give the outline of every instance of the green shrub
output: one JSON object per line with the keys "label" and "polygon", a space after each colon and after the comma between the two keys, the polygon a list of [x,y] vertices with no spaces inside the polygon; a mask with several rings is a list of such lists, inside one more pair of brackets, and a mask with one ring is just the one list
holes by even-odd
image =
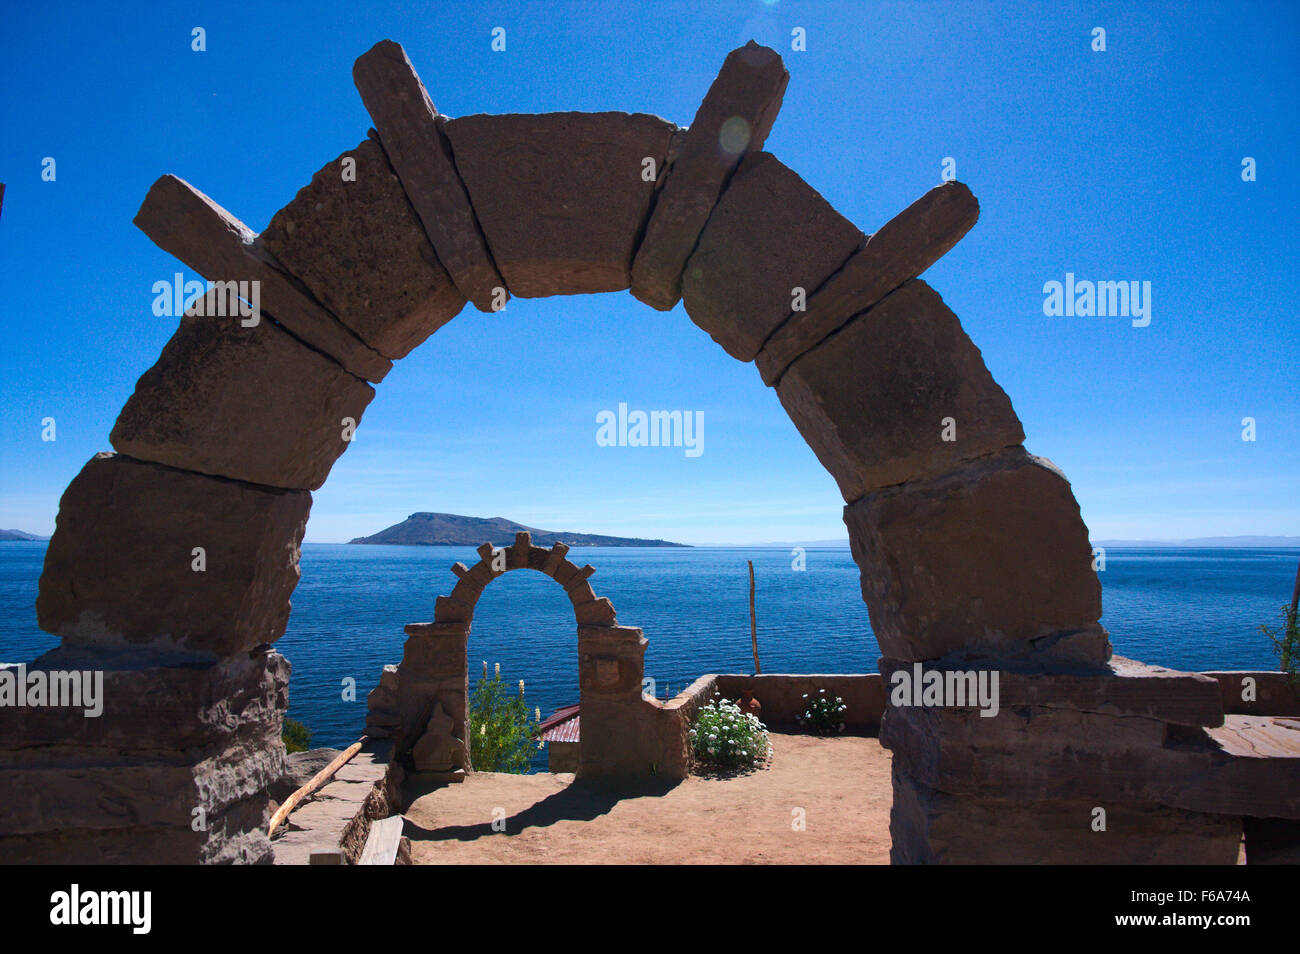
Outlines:
{"label": "green shrub", "polygon": [[845,727],[844,714],[847,708],[842,699],[838,696],[832,697],[826,695],[824,689],[810,699],[807,693],[803,695],[805,710],[797,717],[800,724],[806,729],[818,735],[830,735],[842,733]]}
{"label": "green shrub", "polygon": [[1262,623],[1259,628],[1274,643],[1274,651],[1279,657],[1281,669],[1288,673],[1292,684],[1300,686],[1300,630],[1297,625],[1297,612],[1289,605],[1284,605],[1281,609],[1281,627],[1271,627]]}
{"label": "green shrub", "polygon": [[760,767],[770,758],[771,748],[766,726],[751,714],[743,713],[736,703],[722,698],[705,704],[699,711],[695,725],[689,732],[695,759],[699,762],[721,768],[739,768]]}
{"label": "green shrub", "polygon": [[282,729],[282,739],[288,753],[307,751],[310,747],[311,732],[303,723],[285,717]]}
{"label": "green shrub", "polygon": [[538,722],[525,703],[523,679],[519,681],[517,695],[501,680],[500,664],[496,664],[494,678],[488,680],[487,663],[470,699],[469,724],[471,764],[476,771],[502,772],[525,774],[530,768]]}

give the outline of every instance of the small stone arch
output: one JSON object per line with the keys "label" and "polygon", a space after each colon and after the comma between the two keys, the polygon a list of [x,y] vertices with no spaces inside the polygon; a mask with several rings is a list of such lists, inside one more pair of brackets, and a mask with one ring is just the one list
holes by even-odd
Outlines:
{"label": "small stone arch", "polygon": [[659,776],[678,779],[687,775],[689,756],[687,713],[679,700],[665,703],[643,694],[645,638],[640,628],[619,625],[611,601],[596,596],[589,580],[596,570],[590,564],[580,567],[566,558],[569,547],[560,541],[549,548],[533,546],[529,532],[519,532],[514,544],[500,549],[487,541],[477,549],[480,559],[472,568],[458,562],[451,567],[458,580],[450,595],[436,597],[434,621],[407,624],[402,663],[385,667],[378,686],[368,697],[366,735],[394,741],[396,757],[424,781],[459,781],[472,766],[469,750],[467,646],[474,610],[486,586],[509,571],[525,569],[541,572],[562,585],[573,607],[578,636],[580,701],[583,723],[578,776]]}

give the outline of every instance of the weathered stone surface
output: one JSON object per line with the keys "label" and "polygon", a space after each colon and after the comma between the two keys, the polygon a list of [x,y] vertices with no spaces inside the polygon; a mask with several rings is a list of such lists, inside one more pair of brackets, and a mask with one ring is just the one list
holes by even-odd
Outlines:
{"label": "weathered stone surface", "polygon": [[526,297],[618,291],[629,287],[633,258],[657,182],[643,178],[644,160],[652,159],[655,171],[663,171],[674,126],[657,117],[642,114],[561,112],[543,114],[473,115],[450,120],[443,129],[452,146],[456,167],[467,189],[495,263],[512,295]]}
{"label": "weathered stone surface", "polygon": [[966,186],[954,181],[935,187],[884,226],[814,293],[810,287],[806,311],[791,313],[789,320],[773,333],[755,360],[765,383],[774,387],[792,362],[908,280],[918,276],[953,247],[978,220],[979,204]]}
{"label": "weathered stone surface", "polygon": [[269,316],[306,344],[335,359],[352,374],[372,382],[380,382],[391,368],[391,362],[367,345],[313,298],[301,283],[284,271],[257,239],[252,231],[211,199],[175,176],[167,175],[154,182],[133,222],[161,248],[180,259],[212,282],[259,282],[261,321]]}
{"label": "weathered stone surface", "polygon": [[[873,630],[884,655],[906,660],[936,659],[955,652],[1010,658],[1041,652],[1034,640],[1053,641],[1063,632],[1092,630],[1101,614],[1101,587],[1092,568],[1091,545],[1068,482],[1051,464],[1018,448],[965,465],[942,478],[887,488],[845,508],[845,520]],[[1102,664],[1110,657],[1105,639],[1088,639],[1053,647],[1063,663]]]}
{"label": "weathered stone surface", "polygon": [[282,715],[288,704],[289,661],[277,653],[253,656],[243,654],[204,664],[173,654],[62,645],[20,669],[15,665],[0,666],[15,679],[24,672],[30,680],[33,673],[102,673],[101,714],[87,718],[85,707],[0,706],[0,765],[20,764],[25,760],[58,761],[65,747],[85,752],[94,749],[131,751],[136,759],[153,756],[171,759],[181,752],[215,754],[239,740],[252,741],[279,737]]}
{"label": "weathered stone surface", "polygon": [[464,740],[453,735],[454,727],[453,719],[440,704],[435,706],[425,733],[413,747],[412,758],[417,772],[448,772],[467,766],[467,747]]}
{"label": "weathered stone surface", "polygon": [[882,724],[881,743],[894,752],[895,767],[928,786],[956,795],[1021,799],[1091,799],[1097,804],[1149,802],[1189,811],[1262,817],[1300,818],[1300,730],[1288,731],[1249,716],[1229,716],[1224,728],[1168,728],[1158,720],[1032,707],[1005,709],[989,719],[961,710],[915,707],[890,707]]}
{"label": "weathered stone surface", "polygon": [[780,401],[820,461],[835,478],[845,500],[850,503],[878,488],[947,472],[959,461],[972,459],[1022,442],[1024,432],[1007,396],[990,375],[979,352],[936,292],[923,282],[914,279],[791,365],[777,390]]}
{"label": "weathered stone surface", "polygon": [[[1079,667],[1073,671],[1045,670],[1035,665],[1042,661],[1037,653],[1017,669],[1007,662],[995,667],[974,666],[978,668],[997,668],[999,704],[1004,708],[1034,707],[1046,709],[1064,709],[1121,717],[1139,717],[1177,725],[1217,727],[1223,725],[1224,713],[1215,681],[1203,674],[1171,670],[1115,655],[1104,665]],[[894,674],[903,669],[914,679],[916,663],[883,657],[878,663],[887,691],[895,685]],[[971,671],[970,656],[950,666],[923,664],[922,673],[936,670],[945,676],[948,670]]]}
{"label": "weathered stone surface", "polygon": [[384,39],[359,58],[353,68],[353,80],[375,125],[386,153],[443,266],[462,293],[482,311],[491,311],[496,290],[505,286],[492,260],[442,129],[446,121],[439,115],[401,45]]}
{"label": "weathered stone surface", "polygon": [[109,440],[119,452],[137,458],[201,473],[289,489],[318,489],[324,482],[334,462],[347,448],[345,421],[350,418],[354,429],[375,393],[372,387],[268,321],[244,328],[237,319],[186,316],[152,368],[145,372],[119,415]]}
{"label": "weathered stone surface", "polygon": [[[87,463],[62,496],[55,532],[46,553],[37,602],[38,624],[69,644],[96,645],[146,644],[221,656],[234,655],[275,640],[284,632],[290,610],[289,597],[299,578],[299,549],[312,499],[308,492],[265,489],[102,453]],[[205,571],[192,570],[195,547],[204,547]]]}
{"label": "weathered stone surface", "polygon": [[1106,832],[1093,831],[1095,801],[1075,799],[1031,800],[957,797],[926,786],[895,768],[893,775],[894,798],[890,816],[891,861],[896,864],[1235,864],[1242,832],[1241,816],[1206,814],[1172,809],[1156,804],[1106,804]]}
{"label": "weathered stone surface", "polygon": [[[38,659],[32,667],[64,671],[95,670],[103,673],[103,712],[95,718],[57,708],[0,708],[0,795],[6,810],[0,814],[0,861],[7,863],[254,863],[269,860],[267,788],[285,773],[285,753],[280,737],[282,715],[287,706],[288,662],[272,653],[201,663],[163,654],[59,648]],[[202,811],[205,831],[192,831],[197,809]]]}
{"label": "weathered stone surface", "polygon": [[1300,716],[1300,687],[1293,683],[1289,674],[1281,671],[1207,671],[1200,675],[1216,680],[1220,689],[1224,712],[1258,715],[1289,716]]}
{"label": "weathered stone surface", "polygon": [[[314,295],[367,344],[390,360],[402,358],[463,309],[466,299],[443,268],[378,141],[368,139],[323,167],[289,204],[277,212],[260,236],[261,243],[312,291]],[[345,179],[343,163],[351,159],[353,178]]]}
{"label": "weathered stone surface", "polygon": [[632,268],[631,289],[633,296],[659,310],[670,310],[681,296],[681,274],[717,200],[734,170],[745,153],[761,149],[778,113],[789,76],[778,53],[752,42],[730,53],[681,141],[680,150],[658,195]]}
{"label": "weathered stone surface", "polygon": [[746,155],[711,214],[682,276],[682,299],[690,318],[734,357],[743,361],[753,360],[770,334],[790,315],[796,286],[808,297],[863,243],[864,235],[835,210],[813,188],[771,154],[758,152]]}

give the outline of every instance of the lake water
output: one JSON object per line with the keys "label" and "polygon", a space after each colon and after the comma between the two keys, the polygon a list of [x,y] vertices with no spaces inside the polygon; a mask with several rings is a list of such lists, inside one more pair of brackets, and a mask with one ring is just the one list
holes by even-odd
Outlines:
{"label": "lake water", "polygon": [[[875,672],[878,651],[859,592],[858,572],[847,549],[809,549],[804,572],[794,571],[788,550],[574,548],[569,558],[596,566],[593,589],[614,603],[620,624],[642,627],[647,638],[646,675],[655,679],[658,696],[674,694],[705,672],[752,672],[746,560],[755,562],[760,660],[766,672]],[[343,746],[356,739],[365,723],[365,697],[385,664],[400,662],[405,623],[432,620],[435,597],[449,593],[456,580],[449,567],[458,560],[471,565],[478,559],[474,549],[306,544],[288,632],[275,646],[293,662],[290,715],[313,729],[312,745]],[[1257,625],[1276,622],[1280,607],[1290,600],[1300,549],[1182,549],[1109,549],[1103,579],[1105,623],[1118,654],[1183,670],[1276,668],[1277,660]],[[489,585],[477,606],[469,646],[472,681],[483,663],[500,663],[504,679],[526,681],[526,697],[547,716],[558,706],[578,701],[575,630],[571,607],[561,588],[539,573],[509,573]],[[36,627],[34,605],[45,543],[0,542],[0,661],[26,662],[58,643]],[[356,679],[357,701],[343,701],[343,683]]]}

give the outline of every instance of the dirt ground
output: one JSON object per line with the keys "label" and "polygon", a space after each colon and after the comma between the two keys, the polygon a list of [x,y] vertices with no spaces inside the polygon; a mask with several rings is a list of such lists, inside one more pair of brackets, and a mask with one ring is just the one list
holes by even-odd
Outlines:
{"label": "dirt ground", "polygon": [[[601,864],[773,863],[792,864],[887,864],[889,851],[890,755],[875,738],[853,737],[821,738],[772,733],[772,766],[748,775],[722,779],[693,776],[673,786],[662,785],[629,792],[573,783],[573,775],[471,773],[463,783],[444,786],[416,798],[405,813],[415,864]],[[504,831],[493,830],[493,818],[504,820]]]}

